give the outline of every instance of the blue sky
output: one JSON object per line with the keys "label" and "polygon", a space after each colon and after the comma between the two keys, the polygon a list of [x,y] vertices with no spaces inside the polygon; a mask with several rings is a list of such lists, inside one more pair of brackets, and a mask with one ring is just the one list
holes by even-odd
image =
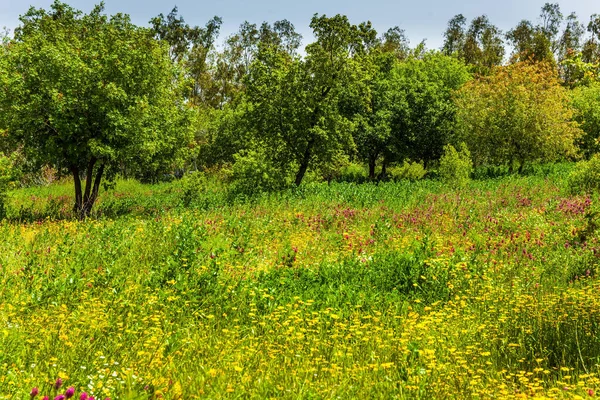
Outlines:
{"label": "blue sky", "polygon": [[[193,25],[204,25],[206,21],[216,14],[224,19],[221,38],[234,32],[244,20],[257,23],[282,19],[289,19],[303,35],[306,43],[310,38],[309,20],[314,13],[333,15],[339,13],[347,15],[353,23],[370,20],[378,31],[382,32],[397,25],[406,30],[413,46],[425,38],[429,48],[437,48],[441,46],[443,32],[449,19],[458,13],[462,13],[469,19],[485,13],[493,23],[505,31],[511,28],[521,19],[528,19],[536,21],[544,0],[468,0],[459,1],[439,0],[332,0],[301,0],[297,1],[273,0],[244,1],[240,0],[171,0],[167,3],[163,0],[105,0],[106,10],[109,14],[120,12],[130,14],[134,22],[145,26],[149,20],[160,13],[168,14],[173,6],[177,5],[186,22]],[[5,26],[13,30],[18,24],[18,16],[26,11],[30,5],[47,9],[53,0],[0,0],[0,27]],[[586,24],[591,14],[600,12],[600,0],[563,0],[558,2],[564,15],[575,11],[582,22]],[[98,0],[68,0],[67,3],[87,13]]]}

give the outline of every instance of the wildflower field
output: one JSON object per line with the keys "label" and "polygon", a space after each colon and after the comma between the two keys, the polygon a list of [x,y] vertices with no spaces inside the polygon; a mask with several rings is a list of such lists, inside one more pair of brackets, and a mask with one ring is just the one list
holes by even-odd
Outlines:
{"label": "wildflower field", "polygon": [[[474,181],[459,191],[434,181],[369,184],[317,184],[249,200],[231,199],[216,185],[187,199],[178,182],[149,186],[121,180],[116,188],[102,193],[96,217],[80,222],[67,217],[72,204],[69,183],[11,191],[7,209],[8,219],[0,224],[0,398],[29,399],[33,387],[51,399],[73,386],[76,399],[82,391],[98,399],[288,398],[591,398],[600,390],[600,283],[597,278],[600,253],[599,194],[572,194],[566,189],[565,172],[558,168],[547,174]],[[63,387],[53,388],[59,378]]]}

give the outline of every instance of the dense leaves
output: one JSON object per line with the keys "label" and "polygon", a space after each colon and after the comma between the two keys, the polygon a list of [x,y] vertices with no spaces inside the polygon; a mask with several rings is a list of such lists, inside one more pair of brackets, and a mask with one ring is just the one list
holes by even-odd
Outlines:
{"label": "dense leaves", "polygon": [[470,82],[459,91],[456,97],[459,124],[458,139],[465,142],[471,150],[475,164],[493,164],[508,165],[511,169],[518,166],[522,170],[526,163],[554,161],[563,158],[576,156],[577,150],[575,144],[582,131],[572,119],[573,112],[569,105],[569,96],[567,90],[560,85],[556,71],[548,64],[532,64],[523,62],[504,67],[498,68],[492,75]]}
{"label": "dense leaves", "polygon": [[[0,77],[4,90],[0,92],[0,117],[3,126],[8,128],[8,138],[23,147],[29,159],[34,160],[40,165],[49,164],[71,173],[75,183],[76,201],[75,210],[83,216],[88,215],[97,196],[101,180],[106,174],[110,178],[116,167],[123,164],[146,165],[152,170],[159,171],[171,163],[189,142],[189,114],[184,105],[176,100],[176,72],[165,48],[152,38],[148,30],[134,26],[127,16],[119,14],[109,17],[103,14],[102,6],[95,7],[90,14],[85,15],[63,3],[55,2],[49,11],[33,8],[21,18],[22,25],[18,28],[13,39],[3,49],[3,60],[0,66]],[[83,191],[80,179],[82,175],[86,177]]]}

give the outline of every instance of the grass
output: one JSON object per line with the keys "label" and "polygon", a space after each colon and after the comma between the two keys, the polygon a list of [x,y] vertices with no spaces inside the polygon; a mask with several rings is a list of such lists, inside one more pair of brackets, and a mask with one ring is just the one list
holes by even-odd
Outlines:
{"label": "grass", "polygon": [[600,246],[594,224],[599,195],[570,195],[562,168],[519,177],[509,176],[475,181],[458,192],[433,181],[406,183],[308,185],[299,189],[242,200],[229,197],[225,189],[210,181],[191,199],[178,182],[148,186],[125,180],[102,195],[94,218],[80,223],[69,218],[71,189],[68,183],[11,192],[7,207],[8,219],[0,225],[0,397],[25,399],[34,385],[45,395],[57,395],[52,383],[60,377],[65,385],[103,398],[126,399],[261,398],[500,398],[530,397],[569,398],[594,396],[599,387],[600,327],[600,284],[597,279]]}

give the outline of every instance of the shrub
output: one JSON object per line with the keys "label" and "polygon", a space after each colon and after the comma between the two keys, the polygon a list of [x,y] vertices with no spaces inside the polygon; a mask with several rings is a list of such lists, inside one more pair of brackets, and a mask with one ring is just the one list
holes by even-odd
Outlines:
{"label": "shrub", "polygon": [[191,205],[195,201],[198,199],[200,193],[205,190],[206,186],[206,179],[205,175],[201,172],[196,171],[189,174],[182,178],[181,181],[182,192],[181,197],[183,205],[187,207]]}
{"label": "shrub", "polygon": [[291,178],[286,171],[271,160],[263,151],[253,150],[249,150],[235,155],[235,162],[232,167],[231,174],[231,181],[230,194],[234,196],[243,196],[250,197],[263,192],[270,192],[280,190],[290,185]]}
{"label": "shrub", "polygon": [[349,182],[362,183],[367,180],[367,174],[365,169],[363,165],[356,163],[349,163],[342,167],[340,171],[339,176],[336,180],[343,182]]}
{"label": "shrub", "polygon": [[427,172],[422,163],[414,162],[410,162],[409,160],[405,160],[401,166],[390,168],[389,172],[393,180],[407,180],[414,181],[418,180],[423,179]]}
{"label": "shrub", "polygon": [[572,193],[589,192],[600,188],[600,154],[595,154],[590,160],[577,162],[575,169],[571,173],[568,179],[568,185],[569,189]]}
{"label": "shrub", "polygon": [[444,153],[440,159],[439,174],[443,181],[455,187],[463,187],[469,182],[471,174],[473,170],[473,165],[470,152],[464,143],[461,143],[458,152],[455,147],[449,144],[444,147]]}
{"label": "shrub", "polygon": [[0,154],[0,221],[6,216],[5,204],[6,196],[6,192],[12,187],[16,180],[16,171],[14,167],[13,159]]}

